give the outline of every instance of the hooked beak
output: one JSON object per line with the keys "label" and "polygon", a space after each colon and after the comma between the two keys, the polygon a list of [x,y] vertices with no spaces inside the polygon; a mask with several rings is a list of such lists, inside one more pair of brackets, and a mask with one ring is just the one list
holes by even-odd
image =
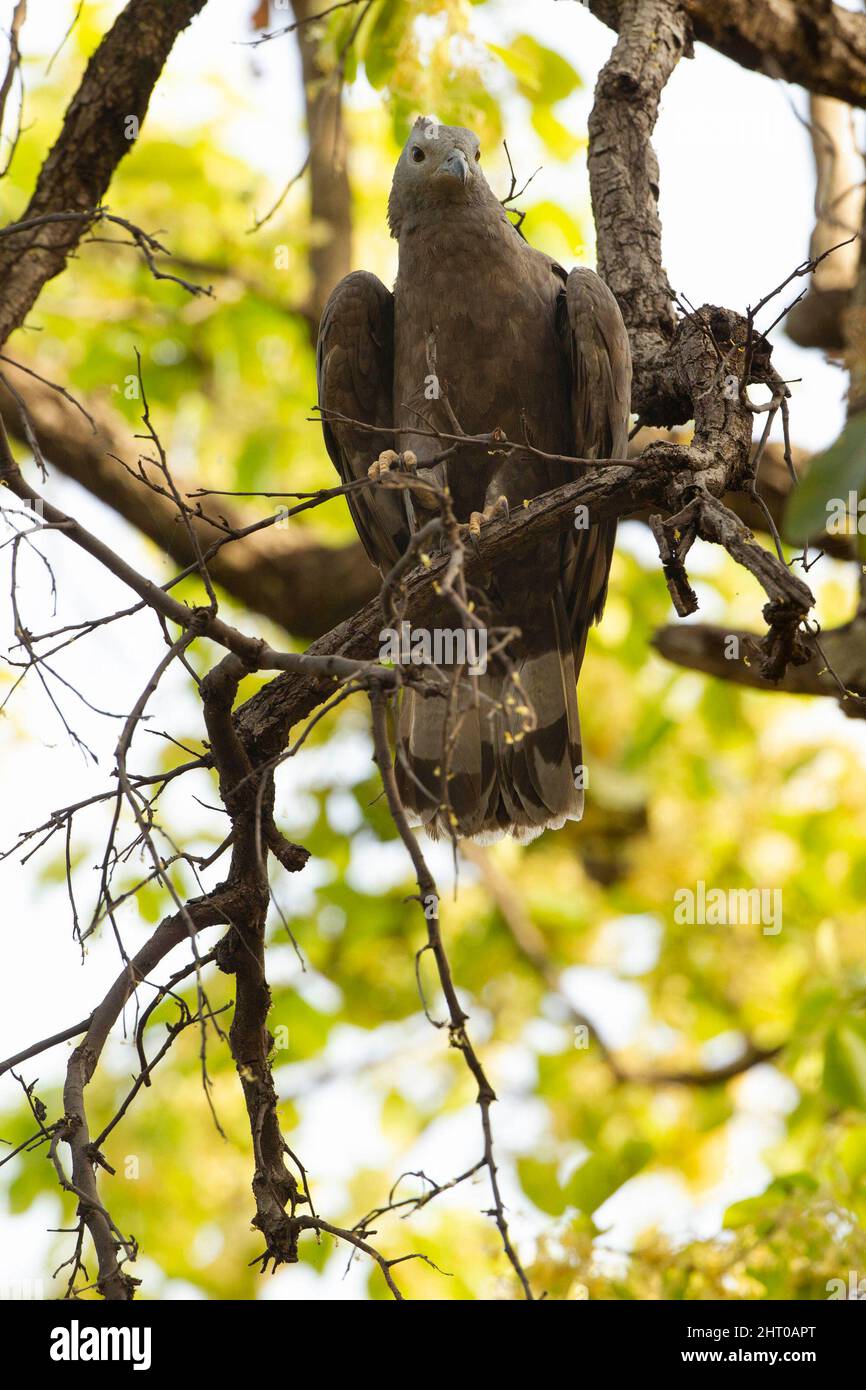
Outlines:
{"label": "hooked beak", "polygon": [[454,148],[439,167],[438,174],[458,180],[462,186],[465,186],[469,173],[469,165],[465,155],[459,148]]}

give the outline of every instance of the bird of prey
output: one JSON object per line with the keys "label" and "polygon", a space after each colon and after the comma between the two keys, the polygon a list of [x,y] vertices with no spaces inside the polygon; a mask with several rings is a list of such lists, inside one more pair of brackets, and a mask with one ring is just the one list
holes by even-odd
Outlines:
{"label": "bird of prey", "polygon": [[[445,447],[436,434],[488,435],[498,427],[507,439],[549,454],[583,458],[626,458],[632,376],[629,339],[616,301],[604,282],[587,268],[565,269],[524,241],[485,179],[476,134],[423,116],[417,120],[396,165],[388,207],[389,229],[399,245],[399,267],[393,294],[372,273],[354,272],[337,284],[324,310],[318,336],[318,389],[326,447],[344,482],[365,477],[377,456],[415,455],[413,475],[449,487],[456,516],[475,535],[497,509],[513,508],[577,476],[574,468],[520,448],[507,452],[486,443],[461,445],[452,457],[424,468]],[[400,792],[409,816],[431,834],[488,841],[508,832],[523,842],[582,814],[584,774],[575,687],[590,626],[603,612],[615,533],[615,521],[576,526],[499,562],[484,576],[482,606],[489,629],[519,629],[509,648],[511,667],[494,657],[450,712],[447,700],[404,689],[397,723],[395,760]],[[415,492],[371,486],[348,495],[353,518],[369,557],[385,575],[402,556],[414,531],[428,519]]]}

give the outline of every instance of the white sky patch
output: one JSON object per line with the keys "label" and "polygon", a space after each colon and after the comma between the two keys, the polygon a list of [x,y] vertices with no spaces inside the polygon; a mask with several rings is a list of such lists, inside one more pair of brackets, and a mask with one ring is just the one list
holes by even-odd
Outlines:
{"label": "white sky patch", "polygon": [[578,1011],[587,1017],[607,1046],[614,1049],[624,1047],[634,1040],[649,1018],[649,1009],[645,993],[639,985],[619,979],[608,970],[590,966],[573,966],[564,971],[561,978],[563,992]]}
{"label": "white sky patch", "polygon": [[593,953],[597,963],[615,968],[620,974],[628,976],[639,976],[653,969],[658,959],[663,932],[661,925],[656,919],[646,914],[634,914],[611,920],[603,926]]}

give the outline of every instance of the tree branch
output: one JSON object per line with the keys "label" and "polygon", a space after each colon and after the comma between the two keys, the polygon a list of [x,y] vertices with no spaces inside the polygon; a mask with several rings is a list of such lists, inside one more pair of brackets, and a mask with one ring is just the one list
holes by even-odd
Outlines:
{"label": "tree branch", "polygon": [[708,624],[666,625],[653,636],[653,645],[664,658],[684,667],[753,689],[836,698],[847,715],[857,718],[866,718],[866,619],[857,618],[850,623],[819,635],[820,651],[814,646],[807,662],[800,665],[791,665],[777,683],[771,683],[762,674],[755,654],[760,637],[756,633]]}
{"label": "tree branch", "polygon": [[788,314],[785,325],[788,336],[800,345],[841,353],[846,344],[845,317],[857,276],[860,248],[856,237],[862,226],[864,199],[864,160],[859,148],[852,109],[831,98],[811,95],[808,125],[816,168],[815,225],[810,242],[810,257],[816,260],[832,248],[837,248],[818,265],[810,280],[807,294]]}
{"label": "tree branch", "polygon": [[291,0],[301,61],[309,152],[308,168],[310,192],[311,234],[309,261],[312,284],[307,313],[314,343],[323,308],[333,288],[352,268],[352,227],[351,194],[348,173],[348,147],[342,107],[342,84],[330,80],[331,75],[322,67],[319,56],[320,38],[312,21],[321,10],[321,0]]}
{"label": "tree branch", "polygon": [[[358,542],[335,548],[306,538],[306,533],[279,525],[265,528],[221,548],[208,562],[212,578],[249,611],[260,613],[295,635],[312,638],[336,625],[376,594],[380,579]],[[13,367],[1,364],[3,374],[18,395],[44,458],[115,510],[184,568],[195,561],[189,533],[171,499],[149,489],[117,461],[120,457],[133,469],[141,456],[141,446],[120,417],[88,403],[95,430],[82,413],[54,389]],[[0,383],[0,412],[9,432],[28,445],[20,402]],[[191,517],[190,523],[203,551],[224,534],[203,518]],[[247,523],[230,505],[219,505],[219,515],[237,531]],[[141,462],[145,477],[156,478],[159,471],[146,461]],[[190,489],[181,478],[178,489],[188,496]]]}
{"label": "tree branch", "polygon": [[59,273],[88,225],[88,211],[99,207],[117,166],[130,149],[139,130],[129,124],[134,117],[139,127],[146,114],[151,95],[177,37],[204,6],[205,0],[129,0],[90,60],[81,83],[65,115],[61,132],[43,165],[22,221],[55,213],[81,213],[81,219],[61,221],[12,235],[0,244],[0,345],[23,322],[45,283]]}
{"label": "tree branch", "polygon": [[183,909],[162,920],[148,941],[126,966],[93,1014],[83,1040],[70,1056],[64,1089],[64,1117],[57,1135],[68,1143],[72,1157],[72,1189],[79,1195],[79,1212],[92,1236],[98,1259],[97,1287],[105,1298],[114,1301],[131,1299],[138,1282],[121,1268],[128,1252],[119,1259],[120,1250],[114,1226],[99,1198],[96,1180],[96,1168],[100,1161],[91,1144],[85,1104],[85,1090],[94,1073],[110,1031],[124,1005],[138,985],[173,948],[189,937],[189,921],[196,930],[230,920],[235,907],[233,894],[217,892],[187,903]]}
{"label": "tree branch", "polygon": [[690,52],[691,30],[684,8],[667,0],[623,0],[618,12],[619,40],[598,79],[589,125],[588,163],[593,211],[597,234],[598,270],[616,297],[631,337],[633,360],[633,408],[645,424],[672,425],[688,422],[692,414],[690,400],[676,374],[670,371],[669,355],[676,329],[672,290],[662,264],[661,225],[658,213],[659,169],[650,138],[656,123],[661,94],[681,55]]}
{"label": "tree branch", "polygon": [[[262,1231],[267,1245],[261,1268],[297,1261],[297,1227],[294,1220],[296,1204],[306,1200],[285,1164],[286,1146],[279,1127],[276,1093],[268,1057],[273,1041],[266,1027],[271,1000],[265,969],[265,928],[270,897],[267,873],[266,832],[278,833],[272,819],[272,775],[258,773],[238,738],[230,717],[238,686],[248,669],[238,657],[229,654],[205,676],[201,689],[205,722],[219,779],[221,799],[231,820],[233,840],[229,881],[235,885],[238,899],[228,934],[216,952],[219,969],[236,977],[236,1002],[229,1038],[249,1117],[255,1165],[252,1187],[258,1211],[252,1223]],[[293,867],[300,869],[308,857],[305,851],[299,849]]]}
{"label": "tree branch", "polygon": [[[692,26],[694,38],[711,46],[748,69],[784,79],[819,94],[834,97],[855,106],[866,106],[866,17],[825,0],[741,0],[682,0],[681,6]],[[622,17],[632,0],[587,0],[592,13],[610,27],[620,30]]]}

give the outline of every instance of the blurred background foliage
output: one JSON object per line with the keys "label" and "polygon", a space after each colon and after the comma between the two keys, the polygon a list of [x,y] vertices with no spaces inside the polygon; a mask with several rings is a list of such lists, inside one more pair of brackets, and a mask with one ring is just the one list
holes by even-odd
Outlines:
{"label": "blurred background foliage", "polygon": [[[443,915],[455,975],[501,1101],[493,1113],[511,1218],[535,1288],[554,1298],[827,1298],[827,1281],[866,1268],[866,976],[863,952],[866,792],[861,748],[818,703],[753,693],[677,670],[653,654],[652,632],[671,616],[668,594],[642,527],[623,526],[605,623],[592,637],[580,692],[590,776],[587,818],[524,849],[502,844],[461,863]],[[44,292],[19,351],[38,350],[39,370],[88,400],[106,403],[137,428],[142,405],[130,387],[139,349],[148,397],[170,459],[184,481],[240,490],[318,487],[334,480],[310,410],[316,399],[310,328],[300,310],[309,291],[308,252],[316,237],[302,177],[261,231],[251,231],[278,185],[239,155],[228,133],[242,100],[255,101],[255,48],[245,98],[214,69],[201,118],[174,130],[155,113],[111,185],[110,208],[160,236],[180,259],[165,268],[215,286],[211,299],[153,279],[135,249],[94,242]],[[442,1183],[479,1157],[477,1115],[462,1061],[421,1015],[412,959],[424,939],[409,872],[372,772],[364,701],[323,719],[277,783],[280,827],[311,850],[312,862],[295,882],[275,873],[271,955],[276,1078],[285,1133],[309,1169],[318,1211],[341,1226],[381,1203],[400,1173],[424,1169]],[[395,252],[383,229],[390,167],[418,110],[477,129],[503,196],[510,180],[500,145],[510,121],[529,122],[541,163],[579,159],[586,132],[570,128],[557,109],[583,80],[565,58],[522,31],[487,43],[476,32],[477,10],[495,10],[497,0],[375,0],[358,24],[354,6],[317,26],[324,68],[345,64],[355,263],[391,278]],[[188,1029],[104,1146],[117,1175],[101,1177],[114,1219],[141,1242],[144,1297],[189,1293],[215,1298],[309,1295],[347,1259],[345,1250],[306,1236],[300,1249],[311,1283],[286,1270],[269,1286],[253,1269],[248,1124],[227,1046],[210,1030],[207,1063],[221,1138],[203,1093],[199,1034]],[[431,1258],[399,1267],[406,1295],[440,1300],[516,1296],[479,1181],[447,1192],[407,1221],[383,1217],[376,1242],[390,1255],[416,1250]],[[4,193],[4,217],[19,214],[86,60],[117,7],[88,3],[47,76],[43,59],[28,63],[26,125]],[[715,887],[781,889],[783,927],[678,925],[673,894],[702,880]],[[589,211],[572,204],[565,168],[560,202],[522,197],[527,238],[568,262],[583,258]],[[760,597],[731,562],[704,554],[697,569],[704,617],[759,626]],[[50,1226],[73,1225],[73,1202],[59,1198],[44,1148],[6,1168],[11,1215],[50,1197]],[[130,1035],[115,1042],[90,1090],[93,1133],[112,1117],[137,1066]],[[185,847],[213,848],[222,837],[219,819],[175,789],[163,805],[163,823]],[[747,1048],[781,1049],[774,1058],[716,1085],[653,1081],[652,1075],[723,1068]],[[823,621],[844,619],[852,592],[847,571],[831,566],[816,584]],[[292,522],[335,544],[353,536],[340,501]],[[166,893],[148,883],[121,918],[154,923],[170,906]],[[100,850],[98,828],[76,842],[76,880],[85,899]],[[34,1131],[29,1107],[15,1103],[0,1118],[0,1135],[15,1146]],[[52,849],[40,859],[40,893],[63,881],[63,856]],[[191,698],[172,734],[194,749],[202,736]],[[177,1011],[170,1001],[155,1014],[147,1035],[152,1054]],[[207,974],[213,1007],[231,1004],[231,980]],[[279,643],[287,638],[225,601],[227,613]],[[364,1267],[362,1292],[388,1296],[377,1269]],[[61,1112],[58,1088],[38,1086],[51,1117]],[[189,784],[206,804],[214,792],[205,773]],[[197,891],[188,869],[174,870],[178,892]],[[71,1253],[64,1235],[56,1236],[51,1268]],[[185,756],[173,747],[158,762],[166,768]],[[436,856],[441,881],[449,880],[448,855]],[[144,875],[130,863],[126,888]],[[424,1190],[416,1176],[399,1193]]]}

